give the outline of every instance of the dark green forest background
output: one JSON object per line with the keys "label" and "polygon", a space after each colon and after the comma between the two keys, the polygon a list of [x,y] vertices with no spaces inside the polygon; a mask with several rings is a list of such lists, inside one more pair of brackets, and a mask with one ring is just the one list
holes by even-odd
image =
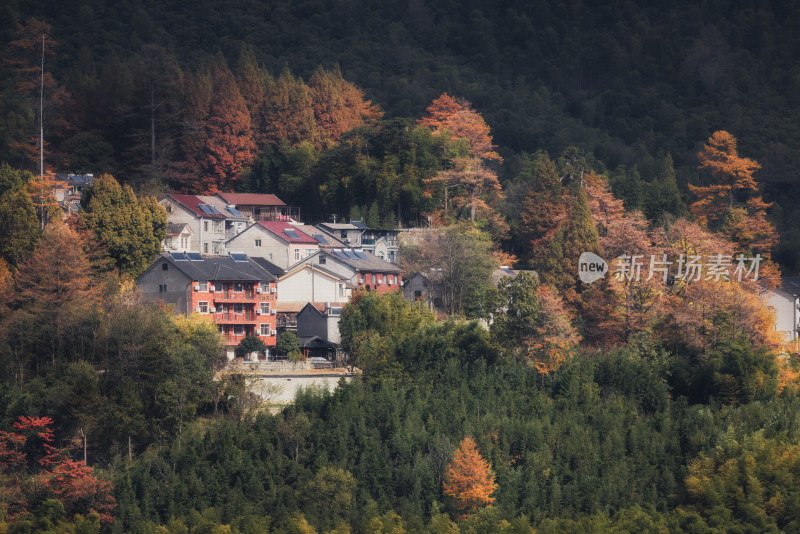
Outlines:
{"label": "dark green forest background", "polygon": [[[468,260],[462,314],[493,321],[491,327],[456,316],[443,321],[397,294],[358,293],[342,312],[343,346],[362,373],[335,388],[303,390],[293,404],[269,413],[241,375],[221,373],[225,354],[214,325],[141,300],[131,279],[148,265],[147,248],[121,251],[100,243],[121,234],[127,242],[159,244],[153,198],[137,198],[109,177],[97,181],[77,225],[38,225],[51,207],[30,200],[35,163],[20,146],[37,133],[36,101],[18,87],[19,71],[3,61],[0,75],[0,212],[3,228],[0,270],[0,534],[145,534],[380,533],[683,532],[800,532],[800,392],[797,355],[775,354],[765,340],[774,333],[752,289],[710,284],[659,289],[643,311],[630,304],[637,292],[580,287],[567,269],[574,252],[599,250],[595,204],[617,198],[646,214],[634,235],[651,245],[646,227],[668,230],[694,201],[688,184],[704,184],[696,156],[713,132],[724,130],[737,140],[739,153],[762,164],[756,177],[782,240],[772,256],[788,275],[800,270],[800,178],[796,94],[800,93],[800,12],[789,2],[535,2],[230,1],[90,2],[8,0],[0,4],[0,58],[13,58],[17,28],[35,17],[48,23],[57,48],[45,68],[73,98],[59,107],[49,92],[45,118],[48,166],[62,172],[109,172],[144,195],[193,186],[148,163],[145,83],[160,78],[159,139],[179,138],[192,123],[209,123],[198,102],[241,93],[289,101],[321,86],[343,95],[354,82],[385,115],[341,133],[302,131],[310,124],[288,124],[307,138],[271,131],[251,132],[253,159],[230,182],[239,190],[272,193],[301,208],[305,222],[356,214],[377,228],[416,223],[439,206],[441,192],[424,189],[466,147],[415,123],[442,92],[468,99],[488,124],[503,162],[491,161],[507,199],[492,205],[512,229],[491,234],[508,252],[519,253],[560,214],[570,222],[545,245],[538,277],[522,275],[489,289],[491,237],[464,223],[445,231]],[[464,518],[442,489],[447,468],[463,438],[472,437],[496,476],[495,501]],[[96,514],[103,491],[57,484],[33,458],[44,442],[38,434],[21,435],[26,416],[52,428],[51,442],[72,459],[73,474],[89,467],[113,485],[113,518]],[[683,220],[674,234],[715,246],[725,242]],[[544,372],[531,366],[531,353],[558,356]],[[182,153],[176,147],[163,168],[180,171]],[[576,180],[577,169],[598,173],[603,181]],[[616,223],[639,220],[618,212]],[[492,233],[491,220],[474,224]],[[162,69],[147,71],[148,56]]]}
{"label": "dark green forest background", "polygon": [[[544,150],[555,156],[571,145],[581,147],[614,175],[615,194],[625,197],[627,208],[641,207],[643,189],[658,176],[667,153],[672,156],[679,185],[689,201],[686,184],[700,182],[695,155],[711,133],[722,128],[737,136],[741,152],[762,163],[758,176],[766,201],[777,201],[770,213],[783,238],[774,256],[789,275],[797,272],[800,255],[798,196],[798,112],[794,97],[800,88],[798,11],[786,2],[732,1],[609,2],[599,6],[589,2],[423,2],[370,2],[348,1],[265,2],[248,1],[216,2],[27,2],[11,0],[0,7],[0,48],[13,39],[16,25],[34,16],[50,23],[58,47],[55,62],[47,68],[75,95],[89,87],[102,93],[103,75],[118,61],[125,61],[147,44],[156,43],[175,55],[183,71],[196,71],[220,50],[233,66],[244,47],[252,49],[258,62],[276,77],[286,69],[306,80],[320,66],[328,70],[340,67],[343,77],[359,86],[386,113],[385,117],[420,118],[428,104],[444,91],[468,99],[485,118],[506,161],[499,175],[506,182],[519,172],[520,154]],[[17,115],[7,86],[2,98],[3,133],[26,122]],[[137,165],[116,154],[118,160],[107,164],[122,179]],[[0,158],[18,168],[31,165],[0,153]],[[327,218],[325,210],[307,210],[309,218]]]}

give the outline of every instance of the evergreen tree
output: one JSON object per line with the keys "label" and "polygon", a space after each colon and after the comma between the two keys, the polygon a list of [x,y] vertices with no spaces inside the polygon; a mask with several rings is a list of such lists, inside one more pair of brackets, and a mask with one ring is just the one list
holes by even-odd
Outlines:
{"label": "evergreen tree", "polygon": [[148,267],[160,249],[166,233],[167,219],[165,209],[152,197],[138,199],[129,185],[122,186],[110,175],[105,174],[96,178],[92,188],[86,191],[82,199],[83,209],[78,220],[87,228],[92,231],[105,247],[116,268],[124,275],[136,277]]}

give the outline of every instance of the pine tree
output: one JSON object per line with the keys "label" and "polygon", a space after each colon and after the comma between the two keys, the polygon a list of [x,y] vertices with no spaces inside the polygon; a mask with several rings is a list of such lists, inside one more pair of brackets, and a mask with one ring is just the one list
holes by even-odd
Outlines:
{"label": "pine tree", "polygon": [[268,87],[266,101],[264,107],[264,133],[266,142],[271,144],[278,145],[285,143],[293,148],[314,138],[315,124],[314,112],[310,92],[302,79],[296,78],[286,69],[274,83]]}
{"label": "pine tree", "polygon": [[255,157],[255,144],[253,140],[252,124],[245,100],[241,95],[235,80],[223,57],[218,55],[212,67],[212,77],[214,89],[214,97],[212,101],[208,121],[206,125],[207,137],[201,158],[203,170],[215,180],[209,186],[206,192],[227,191],[232,189],[233,183],[239,179],[243,168],[252,164]]}
{"label": "pine tree", "polygon": [[455,453],[453,459],[446,472],[443,484],[443,491],[449,498],[458,516],[462,518],[479,508],[487,506],[493,503],[495,499],[491,496],[497,488],[494,475],[489,464],[481,455],[474,440],[470,437],[464,437]]}

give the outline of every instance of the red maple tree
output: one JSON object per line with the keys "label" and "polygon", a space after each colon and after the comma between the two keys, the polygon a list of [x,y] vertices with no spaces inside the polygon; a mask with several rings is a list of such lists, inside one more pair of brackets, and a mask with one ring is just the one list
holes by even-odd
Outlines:
{"label": "red maple tree", "polygon": [[48,417],[30,417],[22,416],[13,424],[14,432],[0,431],[0,515],[4,515],[13,522],[17,518],[27,513],[43,498],[53,497],[60,500],[68,517],[96,512],[103,524],[110,525],[114,519],[111,514],[116,506],[111,483],[100,479],[93,475],[93,469],[80,462],[73,461],[53,445],[54,435],[51,427],[53,420]]}

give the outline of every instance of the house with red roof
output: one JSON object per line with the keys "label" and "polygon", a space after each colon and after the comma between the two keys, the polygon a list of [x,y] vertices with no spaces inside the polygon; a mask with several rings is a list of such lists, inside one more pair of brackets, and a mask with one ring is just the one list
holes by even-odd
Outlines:
{"label": "house with red roof", "polygon": [[320,247],[318,241],[291,224],[285,222],[269,221],[260,221],[233,237],[226,242],[227,251],[249,255],[247,256],[264,258],[281,269],[285,269],[307,257],[316,253]]}
{"label": "house with red roof", "polygon": [[166,210],[168,219],[170,225],[187,225],[192,235],[191,245],[189,251],[203,254],[220,255],[225,254],[225,242],[232,237],[245,230],[249,222],[249,218],[236,210],[233,206],[226,204],[224,200],[214,196],[172,194],[165,197],[159,202]]}
{"label": "house with red roof", "polygon": [[241,193],[217,193],[216,196],[223,200],[226,204],[232,206],[241,213],[254,221],[273,221],[288,222],[292,220],[299,221],[299,208],[288,206],[276,196],[271,194]]}

